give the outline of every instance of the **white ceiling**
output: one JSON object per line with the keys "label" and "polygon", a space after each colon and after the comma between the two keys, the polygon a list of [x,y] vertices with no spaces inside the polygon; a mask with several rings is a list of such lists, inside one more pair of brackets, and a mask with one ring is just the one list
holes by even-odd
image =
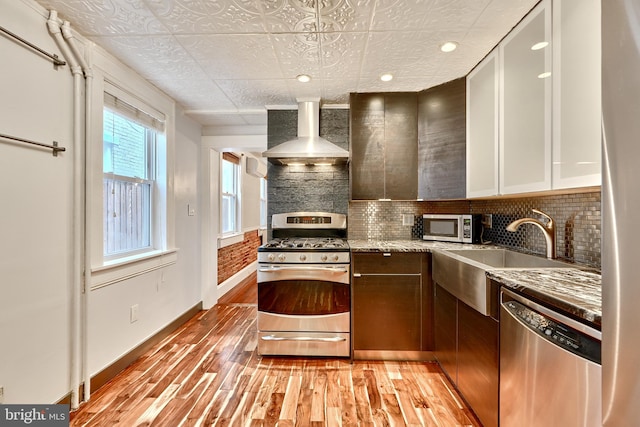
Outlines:
{"label": "white ceiling", "polygon": [[[296,105],[296,98],[311,97],[321,98],[323,104],[348,104],[349,92],[418,91],[466,75],[539,0],[37,0],[44,7],[55,10],[79,32],[110,52],[179,102],[194,119],[205,126],[241,126],[266,124],[266,106]],[[438,49],[441,43],[452,39],[460,44],[456,52],[445,54]],[[310,83],[299,83],[294,77],[303,73],[313,76]],[[379,80],[380,75],[388,72],[394,74],[394,80],[386,83]]]}

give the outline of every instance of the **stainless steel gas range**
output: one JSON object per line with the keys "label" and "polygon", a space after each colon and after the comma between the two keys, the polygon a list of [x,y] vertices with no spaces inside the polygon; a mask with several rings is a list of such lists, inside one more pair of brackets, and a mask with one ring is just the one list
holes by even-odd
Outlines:
{"label": "stainless steel gas range", "polygon": [[350,253],[346,238],[346,215],[320,212],[296,212],[272,215],[272,240],[258,248],[258,350],[261,355],[328,356],[350,357]]}

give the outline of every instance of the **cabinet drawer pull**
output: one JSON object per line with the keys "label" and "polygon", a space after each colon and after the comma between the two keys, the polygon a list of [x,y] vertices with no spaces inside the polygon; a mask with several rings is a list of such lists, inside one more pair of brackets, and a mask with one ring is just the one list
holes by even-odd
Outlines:
{"label": "cabinet drawer pull", "polygon": [[383,256],[385,257],[389,257],[393,254],[389,253],[383,253]]}
{"label": "cabinet drawer pull", "polygon": [[361,276],[361,274],[359,273],[354,273],[353,276],[355,278],[360,278]]}

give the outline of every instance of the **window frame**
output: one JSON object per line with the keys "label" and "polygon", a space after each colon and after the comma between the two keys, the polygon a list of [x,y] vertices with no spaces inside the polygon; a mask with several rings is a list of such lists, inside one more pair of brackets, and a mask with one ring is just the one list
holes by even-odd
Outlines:
{"label": "window frame", "polygon": [[[88,136],[86,152],[87,195],[86,210],[87,222],[87,248],[91,272],[91,283],[86,285],[92,290],[118,283],[129,278],[176,263],[178,258],[178,250],[175,245],[175,204],[173,190],[173,185],[175,166],[175,102],[146,81],[119,68],[98,56],[94,65],[94,77],[88,97]],[[156,185],[152,194],[156,215],[152,220],[153,247],[136,253],[128,253],[118,257],[105,257],[103,251],[103,125],[104,95],[107,91],[130,104],[157,117],[164,117],[164,132],[156,142]]]}

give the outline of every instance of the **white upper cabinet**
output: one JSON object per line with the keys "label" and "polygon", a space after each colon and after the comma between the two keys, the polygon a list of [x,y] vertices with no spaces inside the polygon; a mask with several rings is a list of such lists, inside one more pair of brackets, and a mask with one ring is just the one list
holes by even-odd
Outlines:
{"label": "white upper cabinet", "polygon": [[600,0],[542,0],[467,77],[467,198],[482,197],[601,185],[600,81]]}
{"label": "white upper cabinet", "polygon": [[551,91],[552,87],[551,70],[551,10],[547,1],[542,1],[499,45],[500,60],[500,193],[507,194],[547,190],[551,189]]}
{"label": "white upper cabinet", "polygon": [[563,188],[601,185],[601,19],[600,0],[560,0],[553,3],[553,155],[553,188]]}
{"label": "white upper cabinet", "polygon": [[499,80],[497,51],[494,51],[483,60],[467,77],[467,118],[467,142],[466,146],[467,170],[466,192],[467,198],[489,196],[498,194],[498,137],[499,133],[498,120],[499,115],[498,104],[498,90]]}

